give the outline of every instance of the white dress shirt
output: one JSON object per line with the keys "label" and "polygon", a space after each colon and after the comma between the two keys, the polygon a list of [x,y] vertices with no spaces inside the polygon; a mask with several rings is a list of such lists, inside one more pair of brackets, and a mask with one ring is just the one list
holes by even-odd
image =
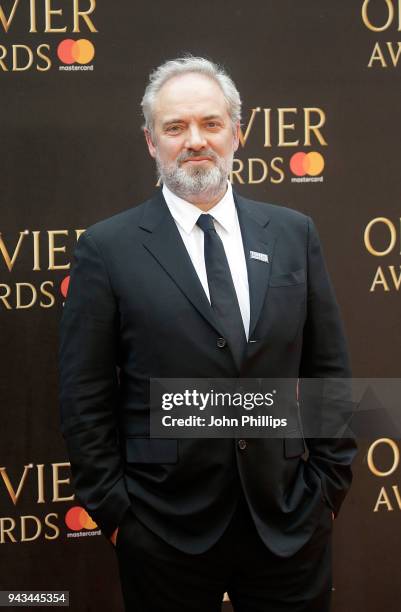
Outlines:
{"label": "white dress shirt", "polygon": [[[228,181],[226,194],[214,207],[207,211],[215,220],[215,228],[217,233],[222,240],[236,292],[247,339],[249,335],[250,311],[248,277],[241,232],[231,186]],[[204,255],[204,234],[201,228],[195,224],[202,212],[197,206],[182,199],[170,191],[164,184],[162,191],[168,207],[173,217],[207,297],[210,303],[210,297]]]}

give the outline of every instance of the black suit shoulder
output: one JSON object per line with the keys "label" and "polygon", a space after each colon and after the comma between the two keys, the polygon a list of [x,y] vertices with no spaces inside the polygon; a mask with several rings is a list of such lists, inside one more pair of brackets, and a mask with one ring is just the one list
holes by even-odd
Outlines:
{"label": "black suit shoulder", "polygon": [[[124,236],[135,234],[142,221],[147,224],[150,219],[154,220],[154,211],[166,206],[161,191],[157,191],[153,197],[140,204],[98,222],[87,228],[86,232],[97,244],[115,243]],[[235,192],[235,197],[253,218],[257,219],[262,223],[268,219],[275,224],[276,228],[296,231],[307,232],[308,224],[310,220],[306,215],[288,207],[245,198]],[[160,217],[157,213],[156,218]]]}
{"label": "black suit shoulder", "polygon": [[137,228],[141,219],[145,208],[151,200],[148,200],[136,206],[123,211],[105,219],[99,221],[88,227],[85,233],[93,238],[97,242],[113,240],[128,232],[130,232]]}
{"label": "black suit shoulder", "polygon": [[250,209],[256,213],[262,209],[265,215],[266,214],[273,220],[287,221],[304,224],[308,220],[308,216],[291,208],[281,205],[273,204],[266,202],[259,201],[242,198],[244,202],[248,203]]}
{"label": "black suit shoulder", "polygon": [[307,235],[310,227],[311,221],[310,217],[300,212],[285,206],[247,199],[237,194],[235,196],[242,209],[247,211],[251,216],[262,224],[268,222],[273,225],[278,232],[290,233]]}

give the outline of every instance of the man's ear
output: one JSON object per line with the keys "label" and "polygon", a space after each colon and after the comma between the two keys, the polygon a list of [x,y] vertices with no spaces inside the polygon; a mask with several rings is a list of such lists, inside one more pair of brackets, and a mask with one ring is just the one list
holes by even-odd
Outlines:
{"label": "man's ear", "polygon": [[144,131],[145,137],[150,155],[154,158],[156,157],[156,149],[150,130],[144,127]]}
{"label": "man's ear", "polygon": [[238,122],[235,127],[234,135],[233,148],[234,152],[238,150],[239,144],[240,138],[239,140],[240,128],[240,122]]}

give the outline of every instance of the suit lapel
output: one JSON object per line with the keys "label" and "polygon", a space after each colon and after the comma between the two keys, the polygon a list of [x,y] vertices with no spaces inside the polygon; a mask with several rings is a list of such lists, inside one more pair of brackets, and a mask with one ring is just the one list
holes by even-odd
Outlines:
{"label": "suit lapel", "polygon": [[193,265],[175,222],[160,190],[153,199],[148,201],[144,209],[144,213],[139,225],[144,231],[143,245],[155,258],[161,266],[200,313],[216,330],[221,337],[224,333],[215,317],[198,276]]}
{"label": "suit lapel", "polygon": [[[270,275],[274,250],[275,238],[272,228],[268,225],[270,220],[266,208],[262,205],[249,201],[234,193],[242,236],[247,268],[250,300],[250,323],[249,338],[252,338],[253,333],[260,316],[262,307],[266,298]],[[250,251],[268,256],[268,262],[255,258],[251,258]]]}

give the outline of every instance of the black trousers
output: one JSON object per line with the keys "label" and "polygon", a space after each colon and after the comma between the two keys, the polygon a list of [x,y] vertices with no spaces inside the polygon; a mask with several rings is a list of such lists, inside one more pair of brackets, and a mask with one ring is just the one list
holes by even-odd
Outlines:
{"label": "black trousers", "polygon": [[118,533],[116,549],[126,612],[221,612],[223,593],[228,592],[235,612],[328,612],[330,608],[331,590],[331,543],[332,521],[330,509],[324,509],[312,539],[291,558],[277,557],[268,550],[259,537],[248,509],[245,499],[241,498],[232,520],[222,537],[211,549],[200,555],[189,555],[174,548],[163,541],[146,527],[130,512],[126,515]]}

